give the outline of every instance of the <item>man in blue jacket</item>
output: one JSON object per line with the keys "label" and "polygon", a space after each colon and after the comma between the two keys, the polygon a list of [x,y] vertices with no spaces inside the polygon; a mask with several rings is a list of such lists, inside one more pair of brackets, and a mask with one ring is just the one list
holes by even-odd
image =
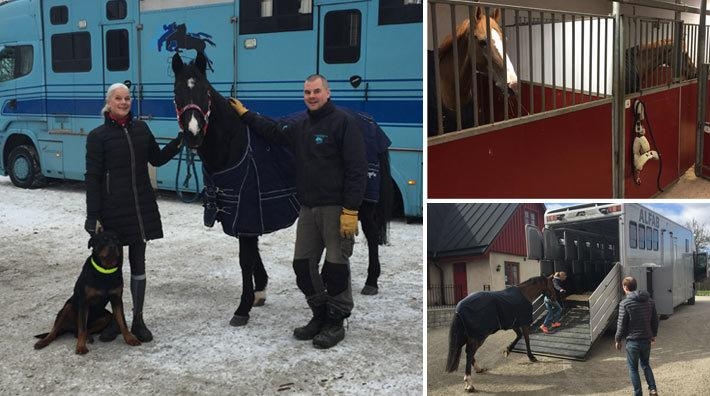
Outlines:
{"label": "man in blue jacket", "polygon": [[617,327],[615,338],[615,346],[617,350],[621,350],[621,339],[626,337],[627,364],[635,396],[642,396],[641,382],[638,367],[640,361],[649,389],[649,395],[657,395],[656,384],[649,362],[651,343],[655,341],[659,323],[654,301],[647,291],[637,291],[637,281],[632,277],[625,277],[622,282],[622,287],[627,297],[620,302]]}

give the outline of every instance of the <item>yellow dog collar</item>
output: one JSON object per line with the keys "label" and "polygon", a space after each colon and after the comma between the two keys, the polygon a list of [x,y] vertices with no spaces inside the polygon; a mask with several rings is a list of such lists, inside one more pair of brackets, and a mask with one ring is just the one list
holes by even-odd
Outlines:
{"label": "yellow dog collar", "polygon": [[110,269],[106,269],[100,266],[94,261],[93,257],[91,257],[91,263],[96,270],[103,274],[112,274],[116,272],[118,268],[119,267],[117,267]]}

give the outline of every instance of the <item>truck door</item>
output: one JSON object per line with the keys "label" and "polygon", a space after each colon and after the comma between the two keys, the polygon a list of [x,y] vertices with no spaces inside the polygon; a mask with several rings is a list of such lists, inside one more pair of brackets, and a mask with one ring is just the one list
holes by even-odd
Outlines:
{"label": "truck door", "polygon": [[[135,30],[132,18],[130,20],[125,9],[118,7],[112,11],[107,10],[105,17],[106,19],[102,27],[102,32],[104,44],[103,48],[103,57],[104,93],[112,83],[122,82],[128,86],[134,99],[138,99],[135,84],[135,72],[138,66],[136,63],[138,59],[136,49],[137,41],[135,38]],[[138,116],[137,112],[138,108],[133,108],[134,115]]]}
{"label": "truck door", "polygon": [[360,110],[364,110],[364,102],[367,98],[368,83],[366,78],[365,59],[366,25],[368,6],[367,1],[325,4],[317,2],[319,23],[318,64],[318,73],[326,77],[329,81],[333,100],[341,103],[345,101],[351,102],[343,105]]}
{"label": "truck door", "polygon": [[660,315],[671,315],[673,312],[673,267],[655,267],[646,269],[651,272],[650,273],[652,285],[653,299],[655,300],[657,312]]}

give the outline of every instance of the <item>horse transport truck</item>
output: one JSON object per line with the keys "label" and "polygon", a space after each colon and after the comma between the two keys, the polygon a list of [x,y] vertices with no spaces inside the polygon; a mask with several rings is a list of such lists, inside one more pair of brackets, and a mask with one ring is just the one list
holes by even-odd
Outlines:
{"label": "horse transport truck", "polygon": [[[26,188],[41,185],[47,178],[84,180],[86,134],[104,121],[100,115],[106,90],[114,82],[125,82],[131,91],[133,115],[147,122],[160,145],[165,144],[178,133],[173,95],[172,57],[177,51],[187,63],[199,50],[209,58],[207,78],[221,94],[237,97],[253,110],[276,118],[305,109],[302,93],[304,78],[316,72],[328,78],[334,103],[371,115],[388,135],[392,177],[399,200],[394,203],[406,217],[422,217],[422,47],[422,0],[173,0],[0,0],[0,174],[9,176],[15,185]],[[201,180],[201,171],[190,184],[177,183],[178,159],[152,172],[157,189],[197,191],[195,180]]]}
{"label": "horse transport truck", "polygon": [[[695,285],[706,278],[707,254],[697,252],[691,230],[642,205],[634,203],[597,204],[593,203],[548,210],[545,215],[545,226],[541,231],[533,226],[526,226],[527,254],[529,259],[540,260],[541,273],[546,276],[559,271],[567,272],[567,298],[564,302],[563,326],[553,334],[531,333],[531,345],[533,353],[583,360],[594,342],[608,327],[614,326],[618,311],[618,304],[624,296],[620,281],[627,276],[632,276],[638,281],[638,290],[646,290],[653,296],[658,314],[663,318],[671,315],[677,306],[684,303],[691,305],[695,303]],[[541,316],[545,308],[539,301],[536,306],[536,313]],[[525,351],[524,345],[516,350]]]}

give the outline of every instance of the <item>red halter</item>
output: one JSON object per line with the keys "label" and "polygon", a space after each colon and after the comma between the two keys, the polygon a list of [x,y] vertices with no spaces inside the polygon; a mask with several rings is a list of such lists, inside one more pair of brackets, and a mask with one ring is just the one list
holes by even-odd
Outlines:
{"label": "red halter", "polygon": [[211,95],[210,91],[207,91],[208,100],[207,111],[205,112],[198,106],[192,103],[188,104],[180,109],[179,110],[176,103],[175,103],[177,119],[180,128],[184,133],[185,129],[180,119],[182,114],[186,111],[190,109],[194,109],[198,111],[204,118],[205,122],[203,129],[204,134],[206,135],[208,128],[209,122],[209,118],[211,111]]}

